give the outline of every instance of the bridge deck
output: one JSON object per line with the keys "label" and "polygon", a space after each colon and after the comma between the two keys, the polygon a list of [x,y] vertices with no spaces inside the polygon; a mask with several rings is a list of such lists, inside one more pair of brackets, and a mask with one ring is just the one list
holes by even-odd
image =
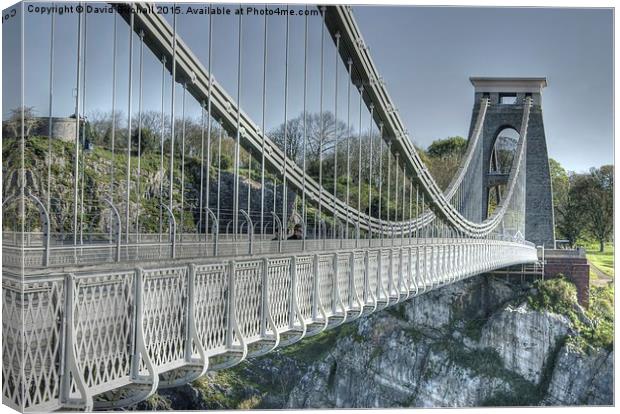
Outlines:
{"label": "bridge deck", "polygon": [[279,240],[272,235],[249,237],[243,234],[233,235],[220,235],[216,238],[211,235],[190,233],[177,235],[173,244],[168,235],[149,234],[133,235],[129,243],[116,243],[102,239],[96,242],[95,235],[89,235],[87,243],[76,245],[64,243],[61,237],[55,237],[57,242],[48,247],[48,255],[46,264],[46,249],[41,241],[42,233],[26,233],[23,237],[17,237],[15,233],[6,232],[2,250],[4,266],[35,273],[44,269],[73,268],[81,266],[129,262],[151,262],[210,257],[237,257],[249,255],[263,255],[288,254],[323,251],[327,252],[336,250],[389,247],[410,245],[415,246],[427,246],[442,245],[460,240],[464,243],[476,243],[478,239],[457,239],[437,237],[413,237],[405,235],[403,237],[364,239],[341,238],[294,240]]}
{"label": "bridge deck", "polygon": [[[536,261],[536,251],[532,246],[514,242],[465,239],[426,240],[419,244],[409,244],[403,239],[403,246],[351,248],[336,251],[318,250],[310,252],[264,254],[260,256],[212,257],[190,260],[181,258],[167,262],[152,262],[133,268],[131,263],[105,264],[67,268],[38,277],[34,271],[25,279],[6,270],[3,279],[3,320],[6,336],[3,367],[5,378],[3,394],[5,400],[34,411],[53,404],[59,406],[102,407],[121,406],[145,398],[159,386],[179,384],[203,374],[206,369],[217,369],[234,365],[249,356],[258,355],[368,313],[373,312],[430,290],[476,274],[516,264]],[[71,395],[70,401],[61,402],[61,395]],[[24,338],[23,343],[10,338]]]}

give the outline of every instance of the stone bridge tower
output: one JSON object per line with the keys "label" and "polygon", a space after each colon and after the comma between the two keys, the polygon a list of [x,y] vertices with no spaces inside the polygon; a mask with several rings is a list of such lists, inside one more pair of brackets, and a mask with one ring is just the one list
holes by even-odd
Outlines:
{"label": "stone bridge tower", "polygon": [[542,89],[547,86],[546,78],[512,78],[472,77],[470,80],[475,89],[475,95],[471,129],[478,115],[480,100],[484,95],[490,97],[490,105],[487,110],[481,138],[483,147],[482,170],[482,186],[483,202],[480,213],[483,218],[487,216],[489,192],[501,185],[507,183],[508,174],[497,173],[492,169],[494,161],[493,153],[497,139],[503,132],[513,130],[518,136],[522,120],[524,99],[530,95],[533,104],[531,108],[527,135],[526,196],[525,239],[539,245],[543,245],[547,248],[554,248],[555,237],[554,232],[554,218],[550,172],[542,113]]}

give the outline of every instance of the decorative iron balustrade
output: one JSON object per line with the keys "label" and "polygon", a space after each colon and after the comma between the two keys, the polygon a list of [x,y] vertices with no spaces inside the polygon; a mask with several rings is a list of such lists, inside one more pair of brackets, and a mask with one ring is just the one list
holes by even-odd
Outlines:
{"label": "decorative iron balustrade", "polygon": [[76,407],[88,409],[123,406],[148,397],[158,386],[175,385],[198,377],[207,370],[227,367],[337,325],[467,277],[508,266],[537,260],[536,248],[529,244],[495,240],[459,239],[434,239],[418,244],[293,254],[264,254],[261,258],[247,257],[177,260],[170,266],[146,266],[127,271],[79,268],[73,271],[42,277],[5,274],[3,278],[3,399],[13,407],[31,411]]}

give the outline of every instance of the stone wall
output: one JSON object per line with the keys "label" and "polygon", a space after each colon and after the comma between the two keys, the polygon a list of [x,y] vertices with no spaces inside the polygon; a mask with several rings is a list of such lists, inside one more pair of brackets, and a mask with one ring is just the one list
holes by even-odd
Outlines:
{"label": "stone wall", "polygon": [[[52,138],[72,142],[75,140],[76,130],[76,122],[75,118],[70,118],[52,117]],[[49,136],[49,118],[45,117],[41,117],[39,120],[39,124],[35,130],[30,135]],[[81,129],[83,126],[83,121],[80,127]]]}
{"label": "stone wall", "polygon": [[[51,134],[52,138],[74,143],[76,131],[76,122],[75,118],[65,117],[52,117],[52,129]],[[35,117],[37,123],[27,134],[30,136],[39,136],[48,137],[50,134],[49,125],[50,117]],[[8,121],[4,121],[2,127],[4,136],[8,137],[16,135],[15,133],[8,125]],[[80,128],[84,128],[84,122],[82,121]]]}
{"label": "stone wall", "polygon": [[557,277],[561,274],[568,278],[577,288],[578,301],[583,306],[587,308],[589,305],[589,265],[585,255],[574,256],[574,251],[568,250],[564,254],[562,250],[551,250],[548,255],[545,249],[545,257],[544,278],[553,278]]}

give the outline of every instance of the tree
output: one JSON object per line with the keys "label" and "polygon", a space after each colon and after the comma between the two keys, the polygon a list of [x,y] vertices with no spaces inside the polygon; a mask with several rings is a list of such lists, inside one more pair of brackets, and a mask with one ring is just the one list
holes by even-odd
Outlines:
{"label": "tree", "polygon": [[453,136],[445,139],[441,139],[433,141],[426,151],[428,158],[427,165],[431,173],[440,187],[444,189],[448,186],[456,173],[467,146],[467,140],[459,136]]}
{"label": "tree", "polygon": [[5,122],[5,126],[10,130],[14,137],[22,137],[22,116],[23,118],[24,136],[29,136],[32,130],[40,125],[40,120],[35,115],[34,107],[23,106],[10,110],[10,114],[9,119]]}
{"label": "tree", "polygon": [[138,133],[139,129],[136,127],[133,132],[132,137],[132,147],[138,149],[138,142],[140,145],[140,154],[144,154],[150,152],[158,152],[160,145],[160,137],[155,134],[150,128],[143,127],[140,131],[141,131],[140,136]]}
{"label": "tree", "polygon": [[574,210],[577,208],[575,194],[570,195],[571,181],[575,175],[569,177],[569,173],[565,170],[559,162],[549,157],[549,164],[552,187],[554,213],[556,229],[556,233],[569,241],[569,244],[572,248],[581,234],[582,226],[579,217],[579,212]]}
{"label": "tree", "polygon": [[556,210],[567,202],[570,186],[569,177],[568,172],[564,169],[560,163],[552,158],[549,158],[549,165],[552,184],[553,200],[554,206]]}
{"label": "tree", "polygon": [[[306,113],[304,118],[304,112],[295,118],[288,120],[286,124],[286,146],[287,156],[300,164],[304,153],[304,136],[306,144],[306,158],[307,162],[318,161],[320,154],[324,158],[331,153],[333,157],[334,143],[342,141],[347,135],[347,127],[345,123],[335,118],[332,112],[323,112],[322,116],[318,113]],[[268,133],[268,137],[284,151],[285,137],[285,123]]]}
{"label": "tree", "polygon": [[[91,133],[90,138],[93,143],[111,150],[113,124],[114,122],[115,140],[115,149],[126,149],[127,139],[127,122],[126,115],[121,111],[115,111],[114,117],[112,112],[93,111],[89,113],[89,124],[91,128]],[[162,120],[161,113],[154,111],[144,111],[141,116],[141,121],[136,113],[132,121],[132,148],[137,148],[137,136],[138,126],[141,122],[142,135],[141,139],[142,153],[150,151],[159,151],[162,128]],[[168,115],[163,118],[163,125],[164,139],[168,141],[170,133],[170,119]],[[182,123],[182,119],[177,119],[176,124],[178,135]],[[189,117],[186,121],[191,129],[195,127],[193,121]]]}
{"label": "tree", "polygon": [[427,153],[430,157],[435,158],[443,159],[457,157],[461,157],[465,151],[467,144],[467,140],[459,136],[454,136],[443,139],[439,139],[432,142],[427,149]]}
{"label": "tree", "polygon": [[286,141],[284,132],[285,128],[284,124],[281,125],[269,134],[269,136],[278,147],[283,150],[286,143],[287,156],[299,163],[303,148],[303,137],[304,135],[303,114],[295,118],[288,121],[286,127]]}
{"label": "tree", "polygon": [[591,190],[591,209],[586,210],[589,220],[589,229],[592,234],[599,242],[599,248],[600,252],[604,252],[604,243],[609,240],[613,230],[613,192],[614,170],[613,165],[604,165],[598,169],[592,168],[590,173],[594,180],[595,184]]}
{"label": "tree", "polygon": [[599,242],[599,251],[604,252],[604,243],[609,240],[613,230],[613,166],[606,165],[599,168],[591,168],[589,174],[584,174],[577,176],[571,190],[575,194],[577,206],[584,218],[583,222],[587,232]]}
{"label": "tree", "polygon": [[[559,193],[556,199],[555,192],[562,189],[554,187],[554,203],[556,227],[559,234],[567,240],[570,247],[575,247],[576,243],[584,232],[584,215],[581,209],[581,198],[580,193],[582,185],[578,182],[581,180],[581,176],[573,174],[569,177],[567,173],[566,178],[566,189],[564,193]],[[552,182],[555,183],[553,176],[554,172],[552,170]]]}

